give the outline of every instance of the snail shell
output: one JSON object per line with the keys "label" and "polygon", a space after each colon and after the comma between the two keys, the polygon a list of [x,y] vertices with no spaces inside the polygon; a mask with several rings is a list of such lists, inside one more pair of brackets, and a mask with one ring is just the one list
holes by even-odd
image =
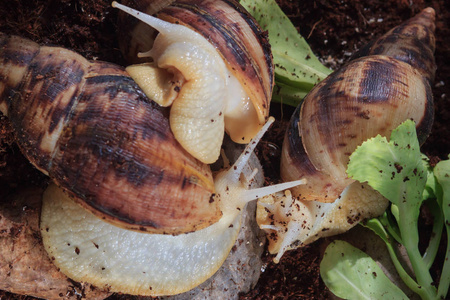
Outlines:
{"label": "snail shell", "polygon": [[211,200],[214,192],[214,184],[210,168],[196,160],[183,149],[175,139],[169,128],[167,110],[150,101],[122,68],[106,62],[89,61],[74,52],[59,47],[42,47],[28,40],[0,34],[0,109],[9,119],[16,133],[19,147],[28,159],[40,170],[51,177],[56,184],[63,188],[79,203],[104,220],[128,229],[157,233],[175,234],[197,230],[216,222],[222,215],[217,203]]}
{"label": "snail shell", "polygon": [[[430,132],[433,121],[433,104],[430,80],[434,78],[435,66],[433,54],[434,50],[434,11],[428,9],[399,27],[392,30],[372,44],[373,48],[364,48],[361,53],[357,53],[356,58],[318,84],[305,98],[301,106],[297,108],[292,118],[284,141],[281,165],[281,175],[284,181],[296,178],[307,178],[309,183],[293,189],[293,195],[302,200],[315,200],[323,202],[333,202],[339,195],[353,180],[347,178],[346,170],[350,154],[364,141],[379,134],[383,136],[390,136],[391,131],[407,119],[412,119],[416,122],[419,139],[422,144]],[[421,38],[413,37],[408,32],[417,32]],[[370,54],[363,57],[363,53]]]}
{"label": "snail shell", "polygon": [[[133,15],[154,28],[131,21],[122,15],[121,23],[128,34],[122,34],[121,43],[125,56],[133,62],[140,52],[147,52],[139,56],[150,56],[153,62],[130,66],[127,69],[149,97],[164,106],[171,105],[170,124],[176,138],[193,156],[206,163],[212,163],[218,159],[225,129],[235,143],[248,143],[260,129],[267,119],[274,81],[272,59],[268,40],[255,21],[236,1],[224,0],[219,1],[202,0],[198,1],[178,1],[158,11],[155,18],[115,3],[113,5]],[[151,1],[133,1],[130,5],[148,13],[155,12]],[[155,85],[155,77],[160,78],[159,84]],[[155,29],[160,33],[154,39]]]}
{"label": "snail shell", "polygon": [[306,179],[307,183],[293,188],[286,195],[267,197],[259,201],[257,217],[259,226],[266,230],[269,241],[269,252],[278,254],[274,261],[279,260],[285,251],[313,242],[319,238],[345,232],[363,219],[378,216],[384,212],[388,204],[387,200],[365,183],[360,183],[348,178],[346,172],[349,157],[357,147],[366,140],[379,134],[389,137],[392,130],[406,120],[411,119],[415,121],[419,140],[422,144],[430,132],[433,121],[433,102],[430,84],[433,79],[436,66],[434,60],[434,29],[435,11],[431,8],[427,8],[413,18],[393,29],[355,54],[354,59],[333,73],[312,89],[295,111],[292,117],[284,138],[281,161],[281,176],[284,181],[302,178]]}

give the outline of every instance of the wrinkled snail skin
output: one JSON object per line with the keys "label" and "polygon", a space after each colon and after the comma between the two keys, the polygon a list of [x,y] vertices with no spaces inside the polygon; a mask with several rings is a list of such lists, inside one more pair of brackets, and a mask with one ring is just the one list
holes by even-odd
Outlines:
{"label": "wrinkled snail skin", "polygon": [[435,14],[433,8],[427,8],[415,17],[396,27],[355,54],[353,59],[315,86],[296,109],[292,117],[284,138],[281,160],[281,176],[284,181],[306,178],[307,183],[291,189],[291,193],[277,197],[262,199],[259,203],[257,219],[260,227],[266,230],[269,241],[269,251],[278,254],[275,260],[279,260],[285,251],[313,242],[319,238],[347,231],[361,220],[382,214],[389,202],[366,184],[362,184],[347,177],[346,170],[350,155],[364,141],[379,134],[389,137],[392,130],[406,120],[411,119],[415,121],[419,140],[422,144],[429,135],[433,121],[433,103],[431,85],[436,67],[434,60],[434,24]]}
{"label": "wrinkled snail skin", "polygon": [[[210,100],[216,103],[224,101],[219,110],[205,113],[205,123],[199,129],[197,124],[205,108],[213,106],[206,102],[202,104],[191,104],[191,96],[184,97],[183,89],[190,89],[191,83],[181,65],[183,59],[179,59],[171,68],[181,72],[184,83],[177,83],[172,88],[177,90],[180,101],[174,100],[171,112],[171,127],[178,141],[195,157],[206,163],[213,163],[219,155],[224,130],[236,143],[248,143],[253,136],[259,131],[267,119],[274,80],[272,57],[266,34],[261,31],[256,22],[242,7],[237,1],[230,0],[212,1],[208,0],[188,1],[175,1],[157,12],[155,16],[159,19],[188,28],[203,37],[226,67],[224,82],[238,86],[228,87],[223,91],[210,92],[214,95],[224,94],[220,100]],[[118,22],[125,25],[120,42],[124,55],[132,63],[143,59],[136,60],[138,53],[149,51],[152,47],[159,48],[153,42],[158,33],[154,29],[139,22],[133,21],[128,17],[121,14]],[[124,1],[125,4],[145,13],[154,11],[153,2],[142,1]],[[196,128],[190,131],[204,130],[204,134],[198,136],[199,141],[191,141],[187,136],[190,130],[184,128]],[[212,150],[208,150],[206,154],[202,154],[202,141],[212,135],[217,141],[203,143],[209,147],[214,146]],[[219,119],[224,125],[216,125],[222,129],[215,128],[206,132],[206,127],[212,126],[211,122],[219,123]],[[138,77],[144,76],[142,71],[136,76],[132,73],[133,78],[139,83]],[[153,57],[155,66],[161,64],[158,57]],[[196,98],[195,93],[201,94],[202,88],[192,93],[192,98]],[[225,95],[235,90],[241,90],[235,95]],[[172,114],[177,115],[173,119],[180,124],[172,123]],[[186,42],[192,42],[193,38],[188,38]],[[179,116],[183,116],[187,119],[182,121]],[[209,72],[209,68],[199,72]],[[220,63],[213,63],[214,68]],[[182,100],[186,104],[179,104]],[[210,82],[204,85],[211,86]],[[175,82],[173,78],[168,79]]]}
{"label": "wrinkled snail skin", "polygon": [[120,227],[144,232],[177,234],[196,230],[207,226],[217,221],[221,215],[218,204],[211,200],[214,192],[214,185],[210,169],[187,153],[173,137],[168,124],[168,111],[147,98],[122,67],[103,62],[89,61],[74,52],[59,47],[41,47],[36,43],[17,37],[0,34],[0,109],[9,119],[16,133],[18,146],[31,163],[46,174],[83,206],[101,218]]}

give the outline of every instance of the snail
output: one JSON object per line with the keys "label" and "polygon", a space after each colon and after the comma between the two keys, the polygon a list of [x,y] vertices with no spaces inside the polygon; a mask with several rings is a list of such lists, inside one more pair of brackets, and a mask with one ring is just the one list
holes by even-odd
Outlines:
{"label": "snail", "polygon": [[45,193],[41,217],[41,230],[43,241],[52,260],[64,274],[77,281],[87,282],[101,288],[106,287],[109,291],[129,294],[158,296],[178,294],[190,290],[203,282],[215,273],[226,258],[235,242],[240,226],[241,215],[246,204],[252,200],[300,184],[304,184],[303,180],[248,190],[255,172],[250,173],[247,177],[241,175],[246,164],[257,142],[273,120],[269,121],[246,148],[238,159],[232,166],[221,171],[215,177],[216,190],[215,201],[220,202],[223,215],[219,221],[208,227],[191,233],[176,235],[150,234],[128,231],[104,222],[77,205],[55,186],[50,186]]}
{"label": "snail", "polygon": [[364,141],[379,134],[383,136],[390,136],[391,131],[408,118],[416,122],[419,140],[422,144],[430,132],[433,121],[433,102],[430,84],[433,80],[436,67],[434,60],[434,29],[435,11],[431,8],[426,8],[419,14],[391,30],[356,53],[353,59],[313,88],[297,108],[292,117],[284,138],[281,161],[281,177],[285,181],[302,178],[307,179],[307,184],[295,187],[283,195],[266,197],[258,203],[258,224],[266,231],[270,243],[269,250],[277,255],[274,261],[278,261],[285,251],[310,243],[321,237],[332,235],[346,231],[364,219],[378,216],[385,211],[388,201],[365,183],[360,183],[347,177],[346,171],[350,154]]}
{"label": "snail", "polygon": [[71,280],[87,282],[107,291],[141,295],[167,295],[180,293],[191,289],[212,276],[224,261],[235,241],[238,232],[241,213],[249,201],[303,183],[303,180],[257,189],[248,189],[255,172],[240,176],[256,144],[274,119],[269,119],[248,145],[239,159],[232,166],[213,175],[209,166],[196,160],[176,141],[169,127],[168,110],[158,105],[146,96],[123,68],[107,62],[89,61],[73,51],[57,47],[42,46],[22,38],[0,34],[0,110],[9,120],[16,133],[19,148],[35,167],[50,177],[53,182],[44,193],[40,224],[43,244],[53,263]]}
{"label": "snail", "polygon": [[[126,33],[121,36],[122,47],[126,57],[132,61],[136,61],[137,56],[151,61],[127,67],[127,71],[149,97],[163,106],[170,106],[170,127],[179,143],[194,157],[205,163],[211,164],[218,159],[225,130],[235,143],[248,143],[267,120],[274,81],[272,56],[267,38],[251,16],[237,1],[231,0],[210,1],[206,0],[191,1],[128,1],[143,12],[130,8],[113,1],[113,5],[144,22],[147,26],[128,19],[124,16],[120,19]],[[157,9],[156,17],[150,16]],[[155,5],[164,7],[155,9]],[[165,2],[172,5],[165,6]]]}

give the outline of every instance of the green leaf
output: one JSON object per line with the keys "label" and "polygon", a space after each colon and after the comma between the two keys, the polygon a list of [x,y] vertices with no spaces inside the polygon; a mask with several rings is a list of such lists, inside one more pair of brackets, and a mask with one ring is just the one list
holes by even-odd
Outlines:
{"label": "green leaf", "polygon": [[282,83],[280,82],[276,82],[275,85],[272,96],[272,100],[281,103],[293,106],[299,105],[310,90],[310,88],[300,89],[296,87],[292,87],[291,85]]}
{"label": "green leaf", "polygon": [[[256,20],[263,30],[268,31],[268,36],[273,55],[275,70],[275,76],[278,86],[275,91],[277,95],[275,98],[293,106],[299,103],[292,103],[292,94],[306,94],[315,85],[329,75],[332,71],[324,66],[313,53],[311,49],[307,43],[274,0],[241,0],[240,2]],[[285,102],[283,98],[284,94],[289,100]]]}
{"label": "green leaf", "polygon": [[439,184],[439,189],[435,192],[438,196],[438,203],[440,204],[444,218],[444,222],[447,234],[447,244],[446,253],[442,270],[441,278],[439,283],[438,292],[438,297],[444,299],[447,295],[450,283],[450,160],[444,160],[446,161],[441,161],[436,165],[434,169],[434,173],[436,180]]}
{"label": "green leaf", "polygon": [[423,259],[418,247],[419,240],[418,225],[418,218],[428,174],[421,155],[414,121],[408,120],[392,131],[390,141],[378,135],[359,146],[351,156],[347,171],[349,176],[361,182],[366,182],[385,197],[392,202],[391,211],[397,222],[401,240],[406,250],[415,274],[417,283],[422,287],[417,291],[423,299],[433,298],[436,294],[436,289],[433,285],[433,281],[426,262]]}
{"label": "green leaf", "polygon": [[435,167],[433,171],[436,178],[436,180],[439,184],[441,188],[439,200],[441,208],[443,212],[445,220],[446,228],[450,229],[450,175],[450,160],[445,160],[439,162]]}
{"label": "green leaf", "polygon": [[432,198],[436,198],[436,192],[437,184],[436,179],[433,172],[433,168],[430,165],[428,157],[422,154],[422,158],[424,165],[424,166],[427,171],[427,179],[425,189],[423,195],[422,195],[424,200]]}
{"label": "green leaf", "polygon": [[423,164],[416,133],[415,125],[413,121],[407,120],[391,133],[391,142],[388,142],[386,138],[379,135],[374,138],[370,139],[357,148],[354,153],[350,156],[347,172],[349,176],[361,182],[367,181],[369,185],[379,192],[397,206],[399,207],[400,214],[407,198],[407,206],[418,208],[422,201],[422,193],[424,189],[427,178],[427,174]]}
{"label": "green leaf", "polygon": [[387,277],[373,259],[363,252],[346,242],[337,240],[331,243],[327,248],[320,266],[320,273],[323,280],[329,289],[337,296],[346,299],[408,299],[406,295],[393,283]]}
{"label": "green leaf", "polygon": [[[394,225],[394,229],[397,226],[390,222],[388,216],[388,212],[385,212],[382,216],[368,220],[364,226],[370,229],[380,237],[385,243],[393,264],[397,271],[400,277],[407,286],[413,291],[420,294],[421,288],[414,280],[405,270],[397,255],[397,247],[394,243],[394,238],[391,233],[396,233],[391,226]],[[389,232],[385,230],[388,228]]]}

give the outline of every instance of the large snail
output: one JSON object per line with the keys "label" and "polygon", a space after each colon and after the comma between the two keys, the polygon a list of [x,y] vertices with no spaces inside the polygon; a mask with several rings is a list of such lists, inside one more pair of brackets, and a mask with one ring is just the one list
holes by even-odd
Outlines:
{"label": "large snail", "polygon": [[[107,291],[141,295],[170,295],[189,290],[210,277],[221,265],[234,243],[239,229],[240,215],[247,202],[303,182],[302,180],[277,186],[247,190],[254,174],[240,175],[258,140],[273,120],[261,128],[233,166],[212,175],[210,168],[193,157],[178,143],[169,127],[168,109],[161,107],[147,97],[122,67],[100,61],[89,61],[74,52],[59,47],[41,47],[32,41],[0,34],[0,111],[8,117],[17,134],[17,141],[22,152],[37,168],[49,176],[54,182],[45,192],[41,217],[41,232],[45,248],[53,262],[66,275],[76,281],[86,281]],[[263,84],[264,90],[271,90],[272,84],[271,74]]]}
{"label": "large snail", "polygon": [[307,179],[307,184],[295,187],[285,195],[278,197],[269,197],[259,202],[258,221],[261,227],[267,230],[270,243],[269,250],[278,254],[275,260],[279,259],[286,250],[311,243],[320,237],[332,235],[348,230],[361,220],[379,215],[385,211],[388,201],[365,184],[359,183],[347,177],[346,170],[350,154],[364,141],[379,134],[383,136],[390,136],[390,132],[406,119],[413,119],[416,123],[419,138],[422,144],[430,132],[433,121],[433,104],[430,84],[433,80],[436,67],[433,54],[435,45],[434,34],[435,11],[431,8],[427,8],[413,18],[398,26],[360,50],[351,61],[332,74],[314,88],[305,98],[292,117],[284,139],[281,162],[281,175],[283,180],[303,178]]}
{"label": "large snail", "polygon": [[[204,163],[213,163],[219,156],[225,129],[235,143],[248,143],[267,120],[273,85],[273,69],[270,48],[266,36],[257,25],[254,19],[234,0],[212,1],[208,0],[186,1],[182,0],[165,7],[156,14],[157,18],[131,9],[115,2],[112,5],[123,10],[151,26],[147,26],[128,19],[121,21],[126,29],[122,40],[125,56],[131,61],[136,61],[136,57],[150,57],[151,62],[130,66],[126,69],[148,96],[163,106],[170,106],[170,125],[175,137],[188,152]],[[154,6],[162,1],[130,1],[130,4],[144,12],[153,12]],[[156,28],[157,36],[152,40]]]}

